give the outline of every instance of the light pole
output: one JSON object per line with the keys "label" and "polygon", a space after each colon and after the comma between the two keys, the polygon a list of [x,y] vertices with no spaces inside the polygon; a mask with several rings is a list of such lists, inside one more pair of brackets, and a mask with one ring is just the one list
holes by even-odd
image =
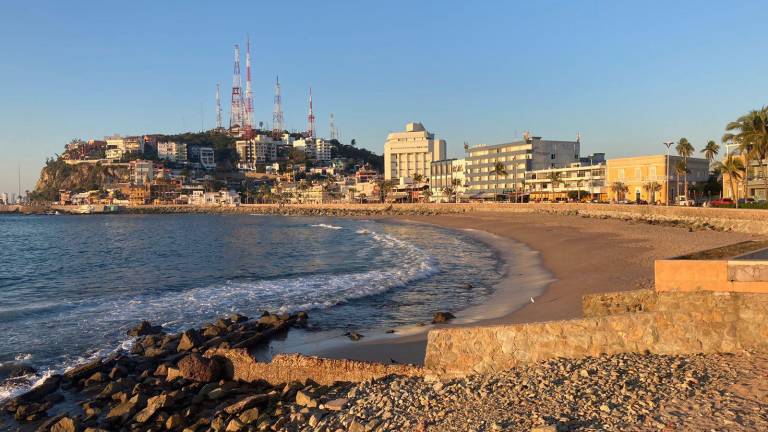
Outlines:
{"label": "light pole", "polygon": [[667,150],[665,169],[665,188],[667,205],[671,204],[670,203],[669,184],[670,183],[669,178],[669,166],[670,152],[671,146],[676,143],[669,141],[662,143],[666,146]]}

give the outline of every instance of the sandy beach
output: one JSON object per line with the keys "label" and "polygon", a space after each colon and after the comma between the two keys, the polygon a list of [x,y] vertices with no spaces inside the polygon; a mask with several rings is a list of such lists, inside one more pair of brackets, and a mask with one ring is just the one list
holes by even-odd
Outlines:
{"label": "sandy beach", "polygon": [[[446,325],[480,325],[537,322],[581,317],[581,300],[583,295],[603,292],[620,291],[652,286],[654,260],[725,245],[759,237],[740,233],[705,230],[690,231],[687,227],[676,227],[613,219],[590,218],[578,216],[532,213],[478,212],[464,215],[434,215],[393,217],[388,219],[434,224],[442,227],[459,230],[474,230],[490,234],[496,238],[480,237],[498,250],[500,258],[509,257],[505,252],[521,243],[537,253],[536,259],[527,262],[525,272],[536,271],[532,266],[538,266],[552,277],[534,298],[534,302],[527,301],[517,304],[492,296],[479,313],[488,313],[489,317],[467,323],[458,322]],[[353,343],[343,343],[315,352],[320,356],[378,361],[391,361],[421,364],[424,357],[427,332],[431,326],[424,326],[421,331],[401,337],[374,338]],[[533,291],[537,290],[541,277],[531,281],[519,280],[519,266],[507,262],[510,266],[504,279],[497,288],[497,293],[526,298],[515,291],[532,289],[525,282],[534,283]],[[498,304],[504,305],[509,310],[498,312]]]}

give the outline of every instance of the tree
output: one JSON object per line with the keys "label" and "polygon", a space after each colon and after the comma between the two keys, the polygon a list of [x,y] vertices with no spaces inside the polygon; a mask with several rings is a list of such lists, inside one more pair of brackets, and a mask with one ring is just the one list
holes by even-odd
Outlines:
{"label": "tree", "polygon": [[710,162],[710,165],[712,165],[716,156],[719,154],[720,147],[714,140],[710,140],[706,145],[701,151],[704,155],[706,159]]}
{"label": "tree", "polygon": [[738,200],[736,197],[736,192],[735,181],[742,179],[742,172],[746,170],[743,162],[732,154],[730,154],[721,162],[716,163],[715,170],[722,175],[728,174],[729,180],[729,186],[737,208],[738,208]]}
{"label": "tree", "polygon": [[747,189],[749,177],[749,168],[752,159],[757,159],[759,165],[763,167],[764,192],[768,193],[768,107],[764,106],[759,110],[752,110],[747,114],[740,117],[735,121],[730,123],[726,126],[726,134],[723,135],[722,140],[724,143],[731,142],[738,145],[739,151],[745,159],[744,193],[745,199],[747,196]]}
{"label": "tree", "polygon": [[[686,162],[684,159],[681,159],[676,162],[674,169],[676,176],[676,196],[679,195],[680,177],[686,175],[687,175],[688,170]],[[687,200],[687,192],[685,195]]]}
{"label": "tree", "polygon": [[355,147],[356,145],[356,139],[352,139],[350,142],[350,146]]}
{"label": "tree", "polygon": [[563,184],[562,175],[560,172],[553,171],[549,173],[548,173],[546,177],[551,183],[552,189],[552,201],[554,201],[555,190],[561,182]]}
{"label": "tree", "polygon": [[660,191],[662,189],[662,185],[659,183],[655,181],[650,181],[652,182],[645,183],[643,186],[644,190],[649,194],[650,200],[651,203],[655,203],[656,192]]}
{"label": "tree", "polygon": [[615,195],[616,197],[616,201],[621,201],[625,193],[628,192],[628,187],[622,182],[617,182],[619,181],[612,183],[610,187],[612,191]]}
{"label": "tree", "polygon": [[455,178],[451,180],[451,186],[453,190],[455,202],[458,202],[458,189],[461,185],[461,180]]}
{"label": "tree", "polygon": [[413,179],[414,183],[420,183],[424,181],[424,177],[423,175],[419,173],[415,173],[413,176]]}
{"label": "tree", "polygon": [[495,178],[497,185],[498,183],[498,179],[499,175],[506,177],[508,173],[507,172],[502,162],[496,161],[494,165],[494,167],[491,171],[491,173],[495,174]]}
{"label": "tree", "polygon": [[688,196],[687,167],[687,161],[692,155],[694,151],[694,148],[687,139],[683,137],[679,141],[675,148],[677,153],[682,159],[686,168],[684,172],[684,195],[687,201]]}
{"label": "tree", "polygon": [[431,189],[426,189],[422,194],[425,200],[425,202],[429,202],[430,197],[433,195]]}

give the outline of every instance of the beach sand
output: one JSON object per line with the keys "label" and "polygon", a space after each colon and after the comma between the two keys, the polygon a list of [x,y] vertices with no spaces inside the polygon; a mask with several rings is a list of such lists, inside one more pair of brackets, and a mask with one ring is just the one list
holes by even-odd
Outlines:
{"label": "beach sand", "polygon": [[[652,286],[654,259],[667,258],[760,237],[739,233],[708,231],[690,231],[686,228],[619,220],[548,214],[479,212],[465,215],[402,216],[387,219],[426,223],[459,230],[476,230],[494,235],[480,238],[499,250],[501,259],[511,256],[508,249],[517,247],[521,243],[537,253],[537,260],[525,262],[526,270],[510,262],[505,278],[497,287],[497,293],[485,302],[485,306],[474,310],[477,319],[470,323],[460,322],[446,325],[480,325],[537,322],[581,317],[581,299],[584,294],[629,290]],[[315,352],[318,356],[387,362],[392,361],[422,364],[425,352],[427,332],[431,326],[425,326],[415,333],[400,337],[391,335],[352,343],[336,343]],[[541,271],[530,282],[533,288],[519,278],[521,273],[529,273],[532,266],[538,266],[551,277],[538,289],[543,280]],[[515,292],[522,289],[532,289],[537,293],[532,304],[527,296]],[[499,296],[513,296],[513,301],[504,301]],[[508,309],[499,311],[499,304]],[[520,297],[528,300],[520,303]]]}

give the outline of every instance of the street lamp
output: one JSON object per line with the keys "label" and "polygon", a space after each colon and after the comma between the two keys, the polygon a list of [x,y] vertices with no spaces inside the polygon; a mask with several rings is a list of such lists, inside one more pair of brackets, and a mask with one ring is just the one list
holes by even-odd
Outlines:
{"label": "street lamp", "polygon": [[669,170],[669,166],[670,152],[671,146],[675,144],[673,141],[668,141],[663,143],[667,149],[665,172],[665,183],[666,197],[667,205],[671,204],[670,203],[670,195],[669,191],[670,187]]}

